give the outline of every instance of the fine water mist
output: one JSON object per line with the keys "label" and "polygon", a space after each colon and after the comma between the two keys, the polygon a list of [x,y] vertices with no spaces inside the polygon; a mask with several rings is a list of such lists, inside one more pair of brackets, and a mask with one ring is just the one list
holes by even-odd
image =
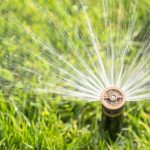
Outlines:
{"label": "fine water mist", "polygon": [[[31,12],[34,16],[35,21],[25,17],[23,21],[18,17],[10,14],[10,18],[14,21],[15,28],[20,31],[20,36],[24,36],[27,44],[24,50],[20,49],[21,41],[16,46],[20,52],[24,51],[25,56],[20,56],[12,52],[9,57],[15,60],[10,65],[14,66],[14,74],[16,75],[16,81],[21,83],[21,79],[17,80],[17,76],[20,76],[21,71],[26,79],[28,74],[36,76],[35,84],[31,89],[37,93],[52,93],[57,95],[61,95],[69,99],[72,98],[90,102],[100,100],[101,94],[106,88],[113,87],[119,88],[123,90],[126,97],[126,101],[150,100],[150,42],[149,33],[150,29],[149,26],[142,36],[142,40],[141,41],[140,33],[146,25],[138,26],[139,19],[138,14],[138,1],[133,1],[125,7],[122,1],[100,0],[102,1],[97,2],[97,7],[91,6],[82,1],[78,2],[76,5],[72,5],[69,1],[66,1],[66,9],[62,11],[58,5],[57,10],[53,10],[53,8],[46,6],[41,6],[39,1],[30,1],[27,6],[31,8]],[[47,68],[39,68],[38,64],[47,64]],[[30,66],[31,61],[36,61],[38,66]],[[34,43],[35,49],[30,49],[30,44]],[[72,20],[72,15],[77,19],[74,23]],[[47,74],[49,78],[48,80],[44,78],[44,74]],[[43,26],[38,26],[38,22],[43,22]],[[43,33],[38,32],[38,28],[43,29]],[[36,18],[36,14],[40,14],[41,18]],[[48,31],[53,31],[54,35],[50,35]],[[30,60],[30,56],[34,56],[35,60]],[[17,85],[18,88],[25,88],[18,84]],[[61,1],[57,3],[61,6]],[[55,40],[57,36],[58,41]],[[31,22],[37,22],[34,24]],[[7,87],[11,85],[6,85]]]}

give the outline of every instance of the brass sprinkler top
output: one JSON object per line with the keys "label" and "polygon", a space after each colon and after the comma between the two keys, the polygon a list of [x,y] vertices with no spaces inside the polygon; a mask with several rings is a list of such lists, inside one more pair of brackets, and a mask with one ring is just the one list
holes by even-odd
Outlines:
{"label": "brass sprinkler top", "polygon": [[115,110],[120,108],[124,105],[125,101],[125,96],[124,92],[120,89],[115,87],[110,87],[112,88],[108,88],[105,90],[104,91],[102,94],[101,99],[102,97],[102,103],[104,107],[111,110]]}

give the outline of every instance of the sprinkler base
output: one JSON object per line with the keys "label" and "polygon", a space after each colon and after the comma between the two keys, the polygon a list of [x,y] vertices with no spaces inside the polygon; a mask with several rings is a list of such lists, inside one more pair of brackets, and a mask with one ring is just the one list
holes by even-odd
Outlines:
{"label": "sprinkler base", "polygon": [[[106,136],[108,135],[111,139],[111,140],[115,140],[117,138],[117,134],[121,131],[122,127],[123,117],[123,113],[122,113],[118,115],[113,117],[111,116],[106,115],[103,111],[102,113],[102,125],[103,135]],[[107,136],[106,138],[108,138]]]}

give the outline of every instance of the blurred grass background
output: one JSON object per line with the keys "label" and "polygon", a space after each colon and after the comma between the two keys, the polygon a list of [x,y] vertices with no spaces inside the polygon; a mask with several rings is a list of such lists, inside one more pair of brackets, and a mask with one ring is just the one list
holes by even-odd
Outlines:
{"label": "blurred grass background", "polygon": [[[38,5],[32,5],[35,4],[33,0],[0,0],[0,149],[27,149],[74,150],[78,150],[119,149],[117,150],[124,149],[128,150],[133,149],[141,149],[146,150],[150,149],[150,103],[146,101],[134,103],[127,103],[125,110],[124,127],[117,140],[109,143],[102,137],[100,125],[101,115],[101,106],[99,102],[87,103],[80,101],[70,101],[54,94],[41,94],[33,92],[33,89],[42,85],[42,81],[55,83],[55,77],[48,76],[51,74],[51,60],[44,59],[41,61],[34,55],[29,52],[32,51],[37,55],[41,55],[39,50],[41,47],[30,38],[24,31],[24,29],[34,31],[43,41],[48,43],[58,50],[61,54],[66,53],[66,49],[70,48],[70,42],[76,43],[80,48],[80,33],[84,38],[84,42],[88,45],[88,41],[86,32],[86,28],[82,23],[84,20],[84,15],[80,10],[80,5],[79,1],[73,0],[63,0],[65,1],[53,0],[49,1],[43,0],[38,1]],[[138,21],[137,28],[139,32],[136,37],[136,41],[141,41],[141,35],[149,22],[150,10],[150,0],[144,0],[138,2],[139,10],[137,15]],[[91,22],[95,28],[97,34],[99,32],[97,26],[100,26],[97,22],[101,14],[99,14],[99,7],[97,7],[98,1],[86,0],[85,4],[90,7],[89,14],[93,18]],[[130,0],[122,0],[123,7],[129,8]],[[67,34],[70,39],[60,37],[60,33]],[[125,13],[128,17],[130,12],[126,9]],[[47,10],[55,13],[47,15]],[[102,39],[106,37],[101,37],[99,33],[98,35]],[[104,30],[103,26],[99,27]]]}

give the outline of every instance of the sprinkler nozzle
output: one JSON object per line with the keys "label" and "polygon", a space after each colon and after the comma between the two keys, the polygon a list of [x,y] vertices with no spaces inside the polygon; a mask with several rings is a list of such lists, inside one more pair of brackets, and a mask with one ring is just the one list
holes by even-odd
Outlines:
{"label": "sprinkler nozzle", "polygon": [[122,109],[124,105],[125,101],[125,96],[124,92],[120,89],[115,87],[110,87],[112,88],[107,88],[107,89],[103,91],[101,98],[102,98],[102,104],[103,110],[105,114],[112,117],[118,115],[122,112]]}

